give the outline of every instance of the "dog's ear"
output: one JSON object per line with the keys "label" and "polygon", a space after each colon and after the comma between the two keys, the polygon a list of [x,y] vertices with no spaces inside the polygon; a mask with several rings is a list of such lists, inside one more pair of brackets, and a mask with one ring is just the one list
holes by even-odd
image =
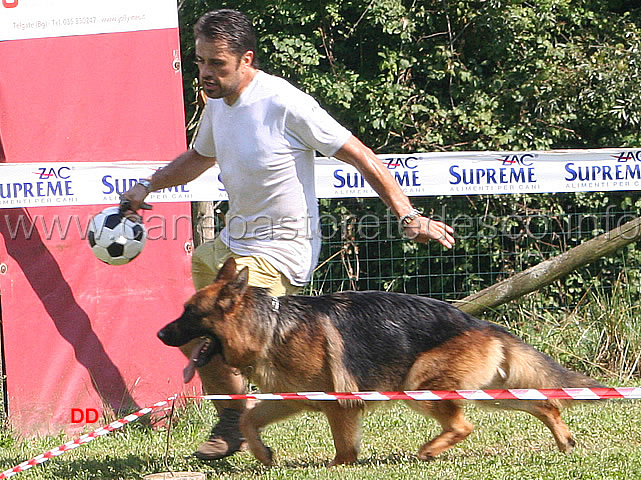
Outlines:
{"label": "dog's ear", "polygon": [[243,267],[228,283],[221,288],[217,301],[218,306],[225,312],[227,312],[231,310],[239,299],[245,294],[248,286],[248,267]]}
{"label": "dog's ear", "polygon": [[224,263],[217,275],[216,280],[224,280],[228,282],[236,277],[236,263],[233,257],[229,257]]}
{"label": "dog's ear", "polygon": [[248,284],[249,270],[247,266],[245,266],[237,273],[236,278],[232,281],[233,285],[241,295],[244,294],[247,288]]}

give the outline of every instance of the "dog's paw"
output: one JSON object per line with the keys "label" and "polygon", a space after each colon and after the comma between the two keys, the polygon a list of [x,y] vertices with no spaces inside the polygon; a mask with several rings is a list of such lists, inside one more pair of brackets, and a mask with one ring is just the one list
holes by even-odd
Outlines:
{"label": "dog's paw", "polygon": [[575,441],[572,437],[568,437],[565,442],[566,443],[558,443],[558,447],[561,452],[564,453],[569,453],[573,450],[576,445]]}
{"label": "dog's paw", "polygon": [[426,452],[420,451],[417,456],[419,460],[423,461],[428,462],[434,461],[437,457],[430,452]]}
{"label": "dog's paw", "polygon": [[274,461],[274,456],[271,448],[263,445],[260,451],[254,451],[252,452],[257,459],[266,466],[271,467]]}
{"label": "dog's paw", "polygon": [[328,467],[332,467],[340,465],[349,465],[353,464],[357,462],[357,456],[355,455],[349,455],[345,456],[345,455],[341,456],[337,455],[329,464]]}
{"label": "dog's paw", "polygon": [[443,450],[436,451],[432,443],[433,442],[428,442],[419,449],[417,456],[419,460],[427,462],[434,461],[437,457]]}

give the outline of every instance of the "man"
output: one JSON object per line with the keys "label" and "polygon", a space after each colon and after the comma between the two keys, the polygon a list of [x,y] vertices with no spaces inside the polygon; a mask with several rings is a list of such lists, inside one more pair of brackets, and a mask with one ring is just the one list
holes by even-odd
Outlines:
{"label": "man", "polygon": [[[140,209],[149,192],[188,183],[218,162],[229,200],[226,227],[215,240],[205,243],[195,250],[192,262],[193,281],[197,290],[211,283],[225,259],[234,256],[239,267],[249,266],[249,284],[268,288],[273,296],[296,293],[308,282],[319,256],[318,213],[313,174],[314,151],[334,157],[356,167],[398,218],[407,236],[419,242],[435,239],[448,249],[454,244],[453,229],[443,223],[425,218],[416,211],[386,168],[373,152],[325,112],[315,100],[281,79],[267,74],[258,68],[256,57],[256,38],[251,21],[242,13],[231,10],[217,10],[204,14],[194,27],[196,60],[203,90],[209,98],[193,148],[180,155],[169,164],[122,195],[131,210]],[[238,430],[238,419],[245,406],[243,401],[220,401],[215,403],[220,419],[207,441],[200,445],[195,455],[202,459],[211,460],[231,455],[241,447],[242,439]],[[198,370],[206,393],[242,394],[246,391],[243,377],[223,364],[219,356]],[[181,350],[192,359],[200,345],[195,342]],[[193,375],[193,367],[187,369],[186,379]]]}

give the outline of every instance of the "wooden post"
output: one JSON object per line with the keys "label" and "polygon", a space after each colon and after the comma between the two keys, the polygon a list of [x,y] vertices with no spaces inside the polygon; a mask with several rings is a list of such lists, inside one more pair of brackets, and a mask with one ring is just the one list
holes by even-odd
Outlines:
{"label": "wooden post", "polygon": [[193,247],[194,249],[206,241],[213,239],[215,235],[216,205],[212,202],[191,202],[192,220]]}
{"label": "wooden post", "polygon": [[474,294],[452,303],[463,312],[478,315],[485,311],[539,289],[566,275],[577,268],[588,264],[600,258],[611,254],[620,248],[641,238],[641,217],[598,236],[559,255],[542,262]]}
{"label": "wooden post", "polygon": [[[217,205],[212,202],[198,201],[191,203],[192,223],[193,249],[205,242],[211,240],[215,237],[215,229],[216,209]],[[192,87],[196,98],[196,108],[194,114],[188,123],[187,128],[187,132],[193,131],[192,137],[188,147],[192,149],[199,128],[208,98],[200,86],[198,78],[195,78],[192,83]],[[182,1],[179,7],[179,11],[182,7]]]}

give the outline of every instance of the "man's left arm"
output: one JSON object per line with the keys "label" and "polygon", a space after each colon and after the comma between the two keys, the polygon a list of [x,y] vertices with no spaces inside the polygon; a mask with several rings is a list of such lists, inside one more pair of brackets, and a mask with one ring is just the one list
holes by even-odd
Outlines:
{"label": "man's left arm", "polygon": [[357,168],[369,184],[378,194],[382,200],[402,222],[403,229],[407,237],[423,244],[431,239],[438,241],[447,248],[452,248],[455,241],[453,237],[454,231],[452,227],[442,222],[431,219],[415,213],[411,203],[391,174],[370,148],[365,145],[352,135],[343,146],[335,153],[334,157]]}

